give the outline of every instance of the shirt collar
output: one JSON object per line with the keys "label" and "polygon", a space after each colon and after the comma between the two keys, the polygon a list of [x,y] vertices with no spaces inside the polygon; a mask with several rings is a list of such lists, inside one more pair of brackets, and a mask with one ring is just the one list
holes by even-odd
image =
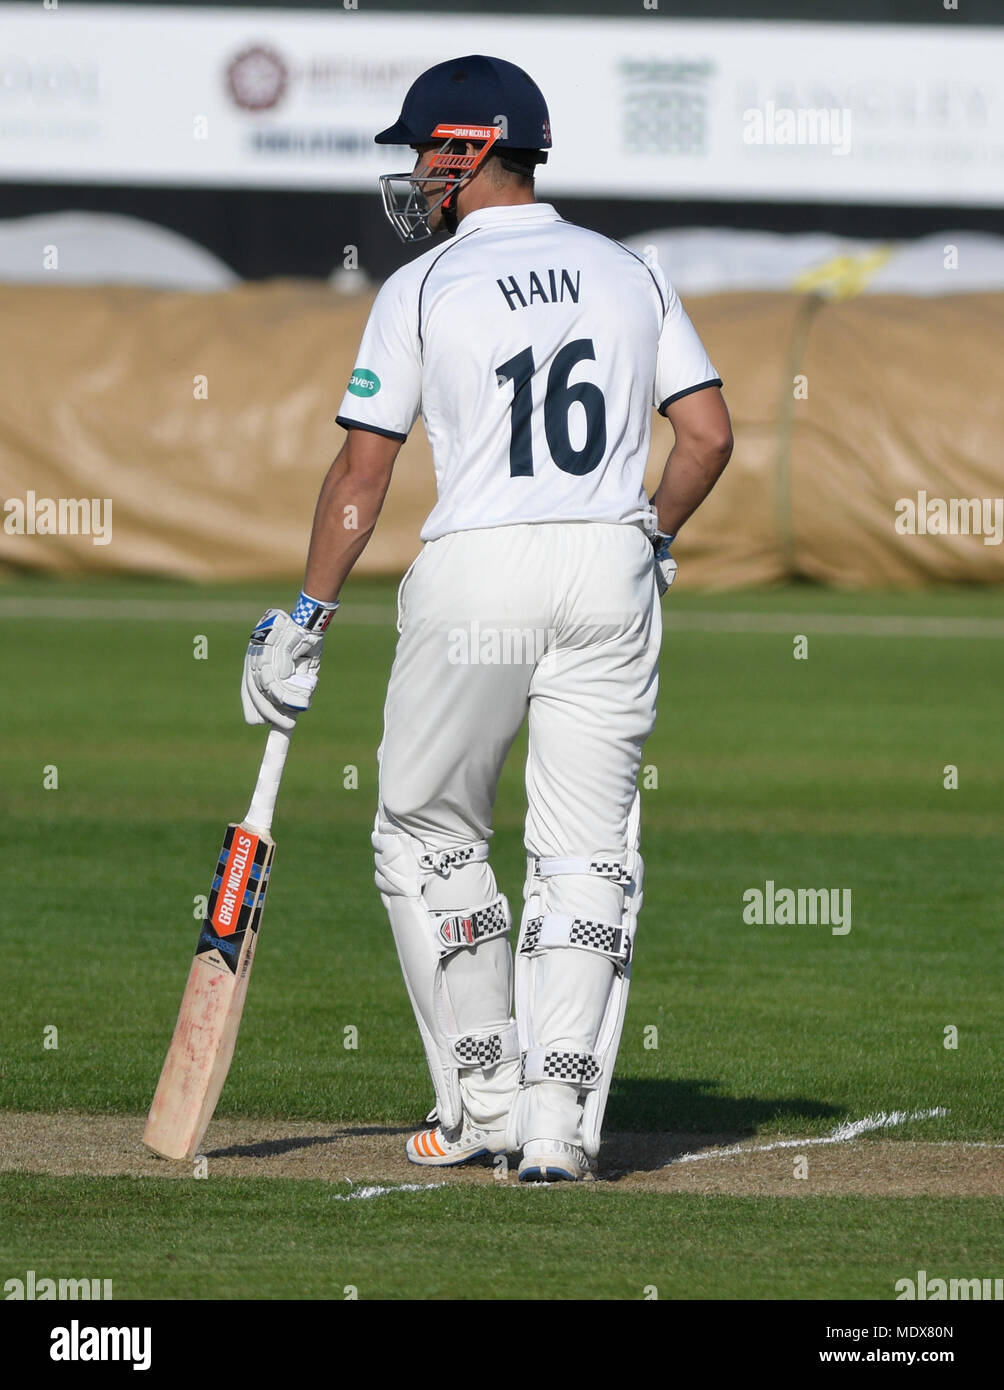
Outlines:
{"label": "shirt collar", "polygon": [[456,235],[458,238],[483,227],[501,227],[534,225],[561,220],[553,206],[546,203],[489,206],[478,209],[465,216],[459,224]]}

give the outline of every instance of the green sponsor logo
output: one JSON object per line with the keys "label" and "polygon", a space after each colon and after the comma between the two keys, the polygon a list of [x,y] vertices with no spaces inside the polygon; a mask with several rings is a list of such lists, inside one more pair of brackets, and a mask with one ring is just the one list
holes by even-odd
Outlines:
{"label": "green sponsor logo", "polygon": [[348,389],[351,393],[361,397],[372,397],[381,389],[381,383],[379,377],[369,369],[356,368],[350,378]]}

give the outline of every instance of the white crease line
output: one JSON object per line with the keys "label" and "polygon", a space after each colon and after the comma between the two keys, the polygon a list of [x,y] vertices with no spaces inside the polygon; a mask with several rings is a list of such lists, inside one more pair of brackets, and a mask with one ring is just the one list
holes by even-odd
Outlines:
{"label": "white crease line", "polygon": [[332,1199],[340,1201],[357,1200],[364,1200],[393,1193],[433,1190],[446,1186],[443,1182],[424,1184],[408,1184],[389,1186],[366,1186],[347,1194],[335,1194]]}
{"label": "white crease line", "polygon": [[927,1110],[881,1112],[853,1122],[842,1122],[828,1136],[788,1140],[750,1147],[739,1146],[681,1155],[661,1166],[668,1167],[679,1163],[699,1161],[707,1159],[767,1152],[780,1149],[839,1143],[855,1139],[865,1133],[899,1125],[908,1121],[944,1117],[949,1113],[944,1107],[938,1107]]}
{"label": "white crease line", "polygon": [[[958,637],[1004,638],[1004,618],[928,617],[743,612],[705,613],[674,609],[667,603],[663,610],[666,630],[747,635],[813,633],[856,636]],[[20,619],[113,620],[244,623],[250,627],[256,621],[258,610],[239,600],[179,601],[152,599],[57,599],[25,597],[0,598],[0,620]],[[345,602],[338,615],[338,624],[382,626],[396,624],[396,609],[390,605]]]}

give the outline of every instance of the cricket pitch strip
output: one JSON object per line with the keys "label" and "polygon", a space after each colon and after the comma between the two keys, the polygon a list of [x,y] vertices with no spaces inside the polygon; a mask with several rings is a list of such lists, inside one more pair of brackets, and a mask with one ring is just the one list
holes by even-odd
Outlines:
{"label": "cricket pitch strip", "polygon": [[[1004,1144],[912,1141],[872,1137],[821,1145],[818,1139],[778,1146],[737,1134],[612,1133],[603,1141],[597,1183],[582,1185],[583,1189],[749,1196],[873,1195],[878,1196],[1004,1196]],[[485,1159],[459,1168],[423,1168],[406,1162],[404,1142],[414,1128],[330,1124],[316,1121],[239,1120],[223,1117],[212,1122],[201,1150],[206,1162],[199,1169],[207,1177],[323,1180],[347,1192],[353,1184],[517,1184],[514,1162],[506,1175]],[[0,1172],[37,1173],[58,1176],[133,1177],[194,1179],[195,1163],[160,1159],[142,1146],[144,1117],[94,1114],[0,1112]]]}

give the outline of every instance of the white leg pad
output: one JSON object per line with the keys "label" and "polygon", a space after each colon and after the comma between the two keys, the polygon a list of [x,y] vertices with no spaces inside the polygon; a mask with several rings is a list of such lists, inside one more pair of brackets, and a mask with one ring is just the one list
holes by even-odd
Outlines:
{"label": "white leg pad", "polygon": [[508,1145],[515,1150],[533,1139],[561,1140],[580,1145],[591,1159],[598,1155],[604,1113],[622,1031],[630,981],[634,938],[642,897],[643,866],[640,854],[640,797],[636,794],[628,825],[629,844],[624,850],[595,854],[586,860],[573,858],[529,859],[524,908],[515,967],[516,1008],[521,1054],[520,1092],[510,1114]]}
{"label": "white leg pad", "polygon": [[447,1132],[458,1128],[465,1114],[476,1124],[491,1127],[505,1122],[518,1081],[519,1038],[511,1012],[512,989],[511,914],[487,863],[486,841],[435,853],[401,830],[388,830],[373,832],[377,885],[389,917],[403,973],[432,1077],[440,1123]]}

